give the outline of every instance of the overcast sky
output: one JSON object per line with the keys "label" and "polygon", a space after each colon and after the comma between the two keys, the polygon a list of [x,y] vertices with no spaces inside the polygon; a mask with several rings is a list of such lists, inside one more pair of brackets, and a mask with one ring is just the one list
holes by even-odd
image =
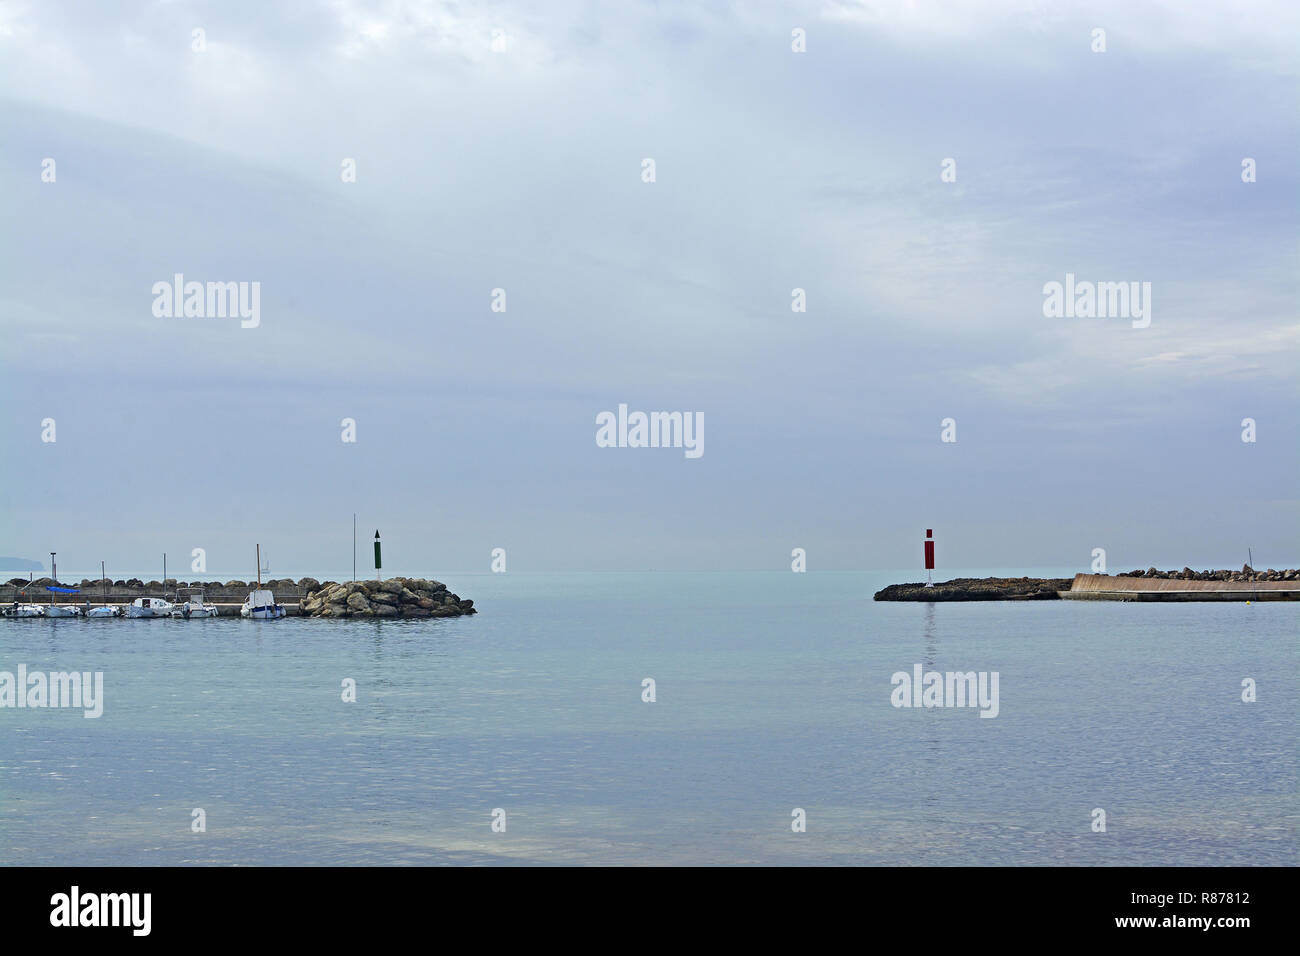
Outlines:
{"label": "overcast sky", "polygon": [[[381,528],[392,573],[488,571],[492,548],[506,548],[509,570],[786,568],[800,546],[811,570],[915,567],[925,527],[936,528],[942,567],[1086,567],[1101,546],[1111,569],[1241,566],[1251,546],[1259,568],[1300,565],[1297,80],[1300,32],[1294,3],[1229,4],[815,3],[802,5],[345,3],[0,3],[0,178],[4,240],[0,271],[0,554],[59,560],[61,570],[150,570],[164,552],[183,578],[192,548],[204,547],[211,574],[248,578],[259,541],[279,574],[331,574],[350,568],[352,512],[367,539]],[[596,415],[619,407],[702,413],[705,450],[596,447]],[[189,281],[260,282],[260,320],[155,317],[153,286],[179,272]],[[1152,319],[1044,317],[1045,283],[1079,280],[1150,282]],[[792,289],[806,289],[807,312],[792,312]],[[941,442],[942,419],[956,420],[956,442]],[[356,443],[342,441],[342,419],[356,420]]]}

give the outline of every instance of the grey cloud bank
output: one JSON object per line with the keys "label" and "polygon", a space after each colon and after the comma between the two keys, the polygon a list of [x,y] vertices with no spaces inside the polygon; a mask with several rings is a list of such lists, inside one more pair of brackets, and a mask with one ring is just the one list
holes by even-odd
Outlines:
{"label": "grey cloud bank", "polygon": [[[899,567],[916,559],[917,528],[940,527],[950,567],[1075,566],[1103,545],[1115,566],[1237,563],[1248,543],[1264,567],[1297,561],[1297,230],[1295,13],[1280,4],[1249,20],[1216,8],[1171,12],[991,5],[980,17],[957,7],[901,14],[893,3],[687,11],[494,8],[347,4],[282,10],[255,5],[113,11],[42,4],[0,11],[0,180],[8,210],[0,300],[0,422],[7,458],[0,493],[0,543],[10,555],[67,554],[68,568],[139,567],[204,546],[214,573],[246,576],[255,535],[284,569],[310,573],[323,552],[349,558],[351,512],[382,528],[402,571],[487,568],[492,547],[507,546],[512,568],[786,567],[791,547],[807,548],[811,568]],[[689,409],[709,419],[708,453],[696,459],[593,444],[592,414],[623,402],[636,410]],[[1066,277],[1151,283],[1151,325],[1044,316],[1044,286]],[[179,274],[192,281],[259,282],[258,323],[155,315],[153,285]],[[213,440],[179,454],[172,439],[197,431]],[[1107,53],[1089,52],[1089,30],[1107,27]],[[940,443],[943,418],[957,419],[959,441]],[[793,27],[807,30],[808,53],[789,50]],[[357,421],[357,443],[339,441],[341,419]],[[791,312],[791,289],[807,290],[807,313]],[[1258,421],[1257,442],[1240,441],[1242,418]],[[40,442],[44,418],[58,421],[58,442]],[[190,49],[193,26],[205,27],[207,52]],[[1257,161],[1257,181],[1241,181],[1242,157]],[[644,157],[656,159],[656,182],[640,179]],[[508,292],[507,311],[491,311],[494,288]],[[41,181],[44,158],[57,162],[57,180]],[[955,158],[956,181],[940,181],[946,157]]]}

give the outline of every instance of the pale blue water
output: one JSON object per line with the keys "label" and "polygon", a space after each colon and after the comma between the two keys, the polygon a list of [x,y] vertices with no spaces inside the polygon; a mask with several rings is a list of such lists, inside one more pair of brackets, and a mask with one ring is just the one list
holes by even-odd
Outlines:
{"label": "pale blue water", "polygon": [[[587,863],[622,864],[1296,864],[1297,854],[1298,607],[1286,604],[1146,604],[1101,602],[876,604],[872,592],[915,573],[621,573],[541,575],[513,573],[442,577],[482,610],[475,617],[421,622],[239,621],[0,621],[0,669],[104,671],[105,713],[89,721],[78,711],[0,709],[0,863],[32,865]],[[918,662],[937,670],[999,671],[1001,715],[982,720],[974,709],[904,710],[890,706],[891,675]],[[1258,681],[1258,702],[1240,702],[1243,677]],[[342,703],[339,682],[357,680],[359,702]],[[807,833],[790,832],[794,807],[807,810]],[[194,807],[207,811],[207,833],[189,830]],[[1092,833],[1090,812],[1107,811],[1107,833]],[[640,700],[645,676],[656,680],[657,703]],[[506,810],[506,833],[491,832],[491,811]]]}

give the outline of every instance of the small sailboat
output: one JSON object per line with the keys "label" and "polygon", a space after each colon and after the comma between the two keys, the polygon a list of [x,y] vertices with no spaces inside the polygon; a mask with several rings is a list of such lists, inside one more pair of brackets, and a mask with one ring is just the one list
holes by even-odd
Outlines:
{"label": "small sailboat", "polygon": [[257,547],[257,588],[248,595],[240,611],[240,617],[259,620],[282,618],[287,614],[283,606],[275,603],[271,590],[261,588],[261,578],[260,543]]}
{"label": "small sailboat", "polygon": [[79,589],[54,586],[47,586],[46,590],[50,593],[50,600],[45,612],[46,618],[71,618],[81,616],[82,609],[74,605],[54,604],[53,597],[55,593],[75,594],[79,593]]}
{"label": "small sailboat", "polygon": [[153,597],[136,598],[127,608],[127,618],[161,618],[170,616],[174,605],[165,599]]}
{"label": "small sailboat", "polygon": [[[43,606],[28,602],[19,603],[16,599],[11,605],[4,608],[4,616],[18,618],[43,618],[45,614]],[[16,596],[26,594],[27,588],[23,587]],[[29,587],[33,584],[29,572]]]}
{"label": "small sailboat", "polygon": [[178,604],[171,610],[171,616],[185,619],[217,617],[220,610],[214,605],[205,603],[205,592],[203,588],[196,587],[180,588],[177,595]]}
{"label": "small sailboat", "polygon": [[[85,614],[87,618],[103,619],[120,617],[122,613],[121,608],[104,603],[102,606],[86,609]],[[101,581],[102,597],[106,599],[107,595],[107,582],[103,562],[101,562]]]}

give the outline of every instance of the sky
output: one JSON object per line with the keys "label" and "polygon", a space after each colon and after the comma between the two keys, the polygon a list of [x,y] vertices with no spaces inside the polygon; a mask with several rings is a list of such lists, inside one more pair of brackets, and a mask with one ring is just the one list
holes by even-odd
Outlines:
{"label": "sky", "polygon": [[[809,571],[916,568],[926,527],[936,529],[939,568],[1089,568],[1101,547],[1109,569],[1241,567],[1251,547],[1257,568],[1300,566],[1297,108],[1300,11],[1294,4],[1094,3],[361,3],[0,3],[0,554],[59,561],[60,571],[177,569],[201,547],[209,574],[248,579],[259,542],[275,575],[332,575],[351,568],[353,513],[363,545],[380,529],[391,574],[487,571],[499,547],[510,571],[786,569],[802,547]],[[704,450],[598,446],[596,417],[619,408],[700,415]],[[1150,283],[1150,320],[1045,316],[1046,284],[1079,281]],[[259,283],[259,319],[156,314],[154,284],[185,281]]]}

